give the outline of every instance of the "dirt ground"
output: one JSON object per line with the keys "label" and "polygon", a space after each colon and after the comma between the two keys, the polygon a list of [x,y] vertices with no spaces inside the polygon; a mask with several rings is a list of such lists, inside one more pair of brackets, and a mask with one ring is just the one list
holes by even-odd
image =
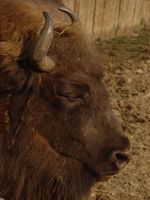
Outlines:
{"label": "dirt ground", "polygon": [[105,73],[105,82],[109,90],[114,110],[123,124],[124,129],[130,139],[132,148],[132,160],[119,174],[113,177],[108,181],[103,183],[99,183],[93,188],[90,200],[150,200],[150,30],[144,30],[139,33],[135,33],[131,36],[127,38],[120,38],[109,41],[103,41],[97,40],[96,45],[101,55]]}

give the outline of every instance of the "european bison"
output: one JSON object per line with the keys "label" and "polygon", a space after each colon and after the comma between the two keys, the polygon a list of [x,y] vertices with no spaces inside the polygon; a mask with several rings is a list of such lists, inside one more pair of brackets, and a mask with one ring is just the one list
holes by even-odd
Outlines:
{"label": "european bison", "polygon": [[98,57],[86,38],[86,34],[81,29],[80,24],[74,13],[65,7],[61,1],[57,0],[0,0],[0,197],[6,200],[79,200],[83,198],[87,198],[91,187],[97,181],[105,180],[110,176],[117,173],[126,165],[129,160],[130,155],[128,138],[124,136],[121,126],[115,117],[110,106],[108,94],[103,83],[100,62]]}

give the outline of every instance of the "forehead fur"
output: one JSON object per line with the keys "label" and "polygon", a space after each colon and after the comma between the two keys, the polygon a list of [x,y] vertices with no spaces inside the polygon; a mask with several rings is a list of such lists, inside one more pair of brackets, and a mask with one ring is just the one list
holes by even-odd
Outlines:
{"label": "forehead fur", "polygon": [[68,74],[76,72],[88,74],[91,74],[96,77],[101,79],[102,75],[102,68],[100,65],[100,60],[98,55],[96,51],[88,41],[88,40],[89,39],[85,40],[85,35],[83,31],[80,32],[78,27],[73,27],[69,33],[69,31],[59,36],[56,33],[50,48],[49,53],[50,57],[52,57],[56,63],[56,69],[63,72],[64,73]]}

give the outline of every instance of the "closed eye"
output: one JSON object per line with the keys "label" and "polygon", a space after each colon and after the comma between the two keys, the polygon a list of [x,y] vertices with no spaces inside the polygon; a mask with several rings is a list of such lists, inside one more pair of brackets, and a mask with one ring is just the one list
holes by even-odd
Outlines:
{"label": "closed eye", "polygon": [[63,97],[67,99],[72,102],[77,101],[82,101],[82,97],[79,95],[72,94],[68,93],[70,94],[66,94],[60,95]]}
{"label": "closed eye", "polygon": [[82,103],[82,99],[77,97],[68,97],[68,100],[72,102],[77,101],[81,101]]}

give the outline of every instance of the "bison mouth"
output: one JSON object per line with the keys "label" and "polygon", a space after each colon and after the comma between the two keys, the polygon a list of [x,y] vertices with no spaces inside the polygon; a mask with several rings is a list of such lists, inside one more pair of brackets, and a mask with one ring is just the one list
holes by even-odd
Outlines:
{"label": "bison mouth", "polygon": [[[86,170],[87,174],[88,174],[92,177],[97,181],[106,181],[116,174],[119,173],[120,170],[117,167],[113,166],[113,169],[111,165],[109,168],[104,166],[104,165],[99,164],[96,168],[96,165],[92,164],[88,165],[90,164],[84,160],[82,160],[78,158],[61,152],[62,155],[73,160],[78,162],[83,165]],[[106,166],[108,166],[107,164]]]}
{"label": "bison mouth", "polygon": [[[94,180],[99,181],[105,181],[107,180],[116,174],[118,174],[123,167],[125,166],[124,161],[125,160],[126,165],[130,159],[127,157],[119,156],[120,162],[118,165],[118,162],[110,160],[108,156],[107,159],[105,159],[99,158],[101,159],[94,162],[92,162],[91,158],[92,157],[87,154],[88,153],[84,154],[75,154],[69,151],[69,152],[64,150],[55,148],[53,147],[58,153],[67,158],[73,160],[71,161],[76,161],[76,162],[81,164],[84,168],[84,169],[89,176],[94,178]],[[119,153],[118,155],[120,155]],[[89,158],[90,156],[90,160]],[[121,163],[122,161],[122,165]]]}
{"label": "bison mouth", "polygon": [[119,173],[120,170],[116,169],[116,170],[109,169],[104,167],[101,167],[101,169],[99,169],[89,166],[91,167],[87,166],[87,170],[89,173],[90,174],[97,180],[95,181],[107,181],[109,179],[113,176]]}
{"label": "bison mouth", "polygon": [[126,163],[122,163],[118,165],[118,163],[116,162],[102,162],[102,164],[94,165],[94,164],[92,165],[87,167],[87,168],[89,172],[90,173],[94,176],[97,181],[105,181],[112,177],[113,176],[119,173],[126,165],[129,161],[130,161],[131,157],[129,158],[128,156],[128,160],[127,158]]}

